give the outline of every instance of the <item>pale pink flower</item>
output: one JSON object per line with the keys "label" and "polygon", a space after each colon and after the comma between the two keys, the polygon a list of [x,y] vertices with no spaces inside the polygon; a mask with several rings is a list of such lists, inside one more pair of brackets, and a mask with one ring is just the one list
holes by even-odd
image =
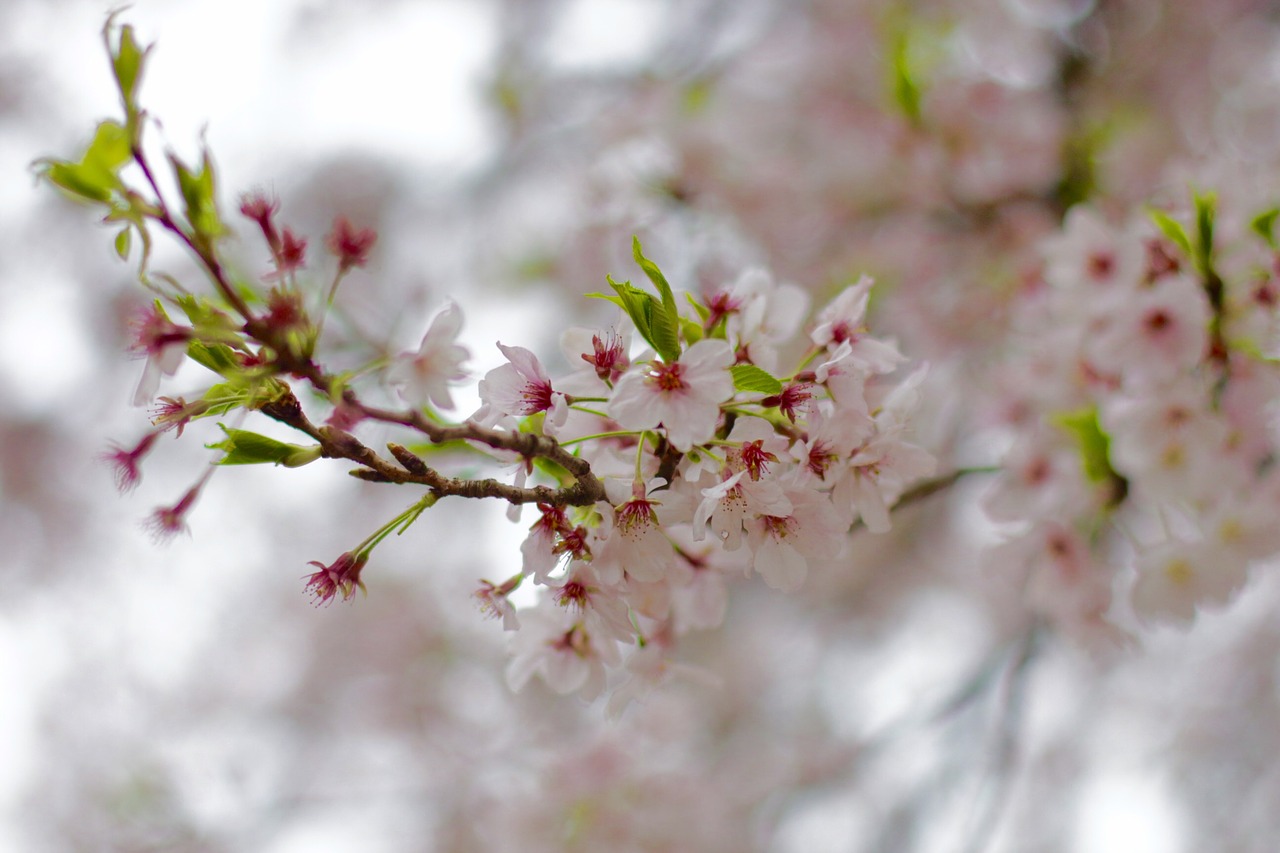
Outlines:
{"label": "pale pink flower", "polygon": [[1028,605],[1038,612],[1047,614],[1062,622],[1076,624],[1092,623],[1102,618],[1111,603],[1111,572],[1096,562],[1086,540],[1076,532],[1056,520],[1037,521],[1023,536],[989,550],[990,562],[997,565],[1008,564],[1017,571],[1017,581],[1022,584]]}
{"label": "pale pink flower", "polygon": [[1063,301],[1087,309],[1097,307],[1080,298],[1081,291],[1087,291],[1094,297],[1101,297],[1106,305],[1114,305],[1129,294],[1129,288],[1139,283],[1146,267],[1146,252],[1142,243],[1123,230],[1110,226],[1090,207],[1078,204],[1067,212],[1062,231],[1042,244],[1045,261],[1044,277],[1052,286],[1074,292],[1075,296]]}
{"label": "pale pink flower", "polygon": [[1132,590],[1132,603],[1136,614],[1146,622],[1168,622],[1185,625],[1193,622],[1198,607],[1225,604],[1247,579],[1247,561],[1243,556],[1212,542],[1204,541],[1190,542],[1170,540],[1144,551],[1137,559],[1138,578]]}
{"label": "pale pink flower", "polygon": [[608,637],[621,642],[630,642],[637,632],[628,613],[627,604],[623,601],[619,589],[603,582],[594,568],[588,563],[577,561],[571,563],[565,576],[551,583],[553,597],[560,606],[573,610],[582,618],[589,632],[596,637]]}
{"label": "pale pink flower", "polygon": [[462,312],[455,303],[450,302],[433,320],[424,336],[417,353],[407,352],[397,356],[387,370],[387,382],[397,388],[405,401],[416,406],[424,406],[429,401],[438,407],[448,409],[453,408],[448,382],[464,380],[468,377],[462,363],[469,358],[468,350],[455,342],[462,328]]}
{"label": "pale pink flower", "polygon": [[723,623],[728,604],[728,589],[724,572],[704,558],[692,558],[686,554],[685,558],[689,563],[692,570],[687,583],[673,590],[672,607],[673,615],[679,632],[696,629],[707,630],[717,628]]}
{"label": "pale pink flower", "polygon": [[705,537],[705,528],[709,525],[716,539],[729,551],[737,550],[742,544],[743,527],[746,522],[761,515],[788,515],[792,508],[779,484],[774,480],[752,481],[743,469],[717,485],[702,490],[703,500],[698,506],[693,519],[693,538],[699,541]]}
{"label": "pale pink flower", "polygon": [[833,354],[824,367],[819,368],[819,382],[825,382],[837,363],[842,363],[841,373],[863,372],[868,373],[889,373],[906,360],[892,344],[873,338],[866,334],[865,315],[873,280],[864,274],[855,284],[849,286],[821,311],[817,317],[818,323],[809,336],[815,345],[828,348]]}
{"label": "pale pink flower", "polygon": [[845,465],[847,458],[875,432],[874,422],[868,414],[836,408],[827,400],[810,411],[805,441],[795,443],[791,449],[791,455],[798,462],[805,474],[824,482],[835,482],[847,469]]}
{"label": "pale pink flower", "polygon": [[809,308],[810,298],[806,291],[793,284],[777,284],[767,270],[757,268],[746,270],[728,287],[712,295],[708,301],[711,312],[705,325],[712,328],[720,316],[725,316],[725,333],[736,349],[749,351],[752,363],[772,373],[777,368],[777,347],[792,337],[800,327]]}
{"label": "pale pink flower", "polygon": [[842,290],[832,301],[821,310],[817,317],[817,323],[810,336],[814,344],[821,347],[836,346],[845,341],[854,339],[865,330],[865,316],[873,280],[864,274],[858,281]]}
{"label": "pale pink flower", "polygon": [[634,647],[624,663],[625,678],[612,692],[606,705],[606,715],[612,719],[618,719],[632,702],[641,701],[655,688],[676,677],[711,687],[719,686],[721,680],[706,669],[670,660],[670,654],[674,639],[657,635],[644,645]]}
{"label": "pale pink flower", "polygon": [[602,693],[606,685],[606,665],[615,666],[622,662],[616,642],[610,639],[593,636],[582,621],[571,611],[544,599],[537,607],[522,612],[524,623],[520,630],[511,635],[512,657],[505,673],[511,690],[520,691],[535,674],[540,675],[551,689],[561,694],[578,693],[585,701],[591,701]]}
{"label": "pale pink flower", "polygon": [[1248,560],[1267,558],[1280,551],[1280,525],[1275,522],[1280,513],[1280,496],[1277,492],[1277,478],[1273,474],[1268,482],[1257,484],[1251,489],[1238,488],[1218,491],[1216,503],[1205,512],[1199,524],[1209,541]]}
{"label": "pale pink flower", "polygon": [[1151,383],[1164,383],[1199,364],[1207,352],[1210,309],[1205,294],[1197,282],[1184,275],[1164,277],[1156,284],[1131,294],[1128,299],[1114,307],[1109,324],[1089,344],[1089,353],[1100,368],[1119,374],[1127,387],[1141,388]]}
{"label": "pale pink flower", "polygon": [[504,345],[498,342],[498,347],[508,359],[508,363],[489,371],[479,384],[478,391],[483,405],[473,418],[479,423],[489,426],[508,416],[522,417],[546,411],[546,429],[549,434],[564,423],[568,413],[568,406],[564,394],[553,389],[551,380],[536,355],[522,347]]}
{"label": "pale pink flower", "polygon": [[807,574],[810,561],[835,558],[845,541],[846,526],[837,515],[826,496],[811,489],[793,485],[784,492],[791,505],[790,512],[780,515],[761,515],[746,522],[751,565],[770,587],[784,591],[792,591],[802,584]]}
{"label": "pale pink flower", "polygon": [[532,576],[540,582],[544,582],[557,565],[560,555],[555,551],[562,532],[571,528],[563,508],[541,504],[537,507],[541,512],[539,518],[530,527],[528,536],[521,545],[523,560],[522,573],[527,576]]}
{"label": "pale pink flower", "polygon": [[936,460],[927,450],[901,440],[897,435],[881,435],[873,439],[857,452],[849,462],[851,473],[839,481],[833,491],[833,501],[838,507],[855,509],[868,530],[877,533],[888,532],[891,528],[889,508],[896,503],[908,483],[936,472]]}
{"label": "pale pink flower", "polygon": [[[645,583],[662,580],[670,568],[674,558],[674,549],[663,529],[659,509],[661,502],[648,497],[645,489],[636,485],[630,498],[602,510],[608,520],[602,531],[604,539],[597,553],[594,563],[608,582],[615,583],[621,580],[623,573]],[[613,493],[611,499],[616,498],[616,485],[606,480],[606,489]],[[650,481],[648,492],[666,482],[662,480]]]}
{"label": "pale pink flower", "polygon": [[923,365],[890,390],[873,417],[877,434],[857,450],[848,463],[850,473],[837,482],[832,494],[834,504],[844,512],[855,509],[869,530],[879,533],[886,532],[891,528],[888,510],[897,501],[908,483],[936,472],[936,460],[928,451],[902,439],[910,418],[920,399],[918,388],[926,375],[927,365]]}
{"label": "pale pink flower", "polygon": [[1231,431],[1220,414],[1211,410],[1210,391],[1194,381],[1176,381],[1154,396],[1148,392],[1116,399],[1103,409],[1103,424],[1111,437],[1110,458],[1117,471],[1135,480],[1153,495],[1178,494],[1186,498],[1211,497],[1227,487],[1229,482],[1242,487],[1245,476],[1238,466],[1229,465],[1231,454],[1226,452]]}
{"label": "pale pink flower", "polygon": [[173,376],[182,364],[193,334],[191,329],[174,324],[157,305],[152,305],[145,310],[135,323],[133,351],[147,357],[133,400],[134,406],[144,406],[153,399],[163,376]]}
{"label": "pale pink flower", "polygon": [[601,331],[572,326],[562,334],[560,342],[562,352],[569,363],[580,369],[558,384],[562,384],[569,393],[600,397],[630,366],[629,351],[629,335],[612,331]]}
{"label": "pale pink flower", "polygon": [[488,618],[501,618],[504,631],[514,631],[519,629],[520,625],[516,608],[508,597],[518,584],[520,576],[517,576],[498,587],[488,580],[480,580],[481,586],[472,593],[482,613]]}
{"label": "pale pink flower", "polygon": [[627,430],[647,430],[662,425],[672,446],[683,452],[714,437],[720,413],[719,405],[730,398],[734,391],[733,379],[728,370],[735,360],[732,348],[724,340],[710,339],[695,343],[670,365],[657,360],[646,367],[631,370],[619,379],[607,409],[610,416]]}
{"label": "pale pink flower", "polygon": [[1058,430],[1051,431],[1046,429],[1024,434],[1007,453],[1001,465],[1001,472],[982,503],[987,513],[994,521],[1014,521],[1067,516],[1088,510],[1093,504],[1092,490],[1086,480],[1078,449],[1067,444],[1065,434]]}
{"label": "pale pink flower", "polygon": [[870,374],[890,373],[907,360],[893,344],[879,340],[868,335],[863,335],[855,339],[848,338],[835,345],[827,359],[819,364],[814,371],[816,380],[827,387],[834,399],[846,406],[857,406],[861,398],[866,377]]}

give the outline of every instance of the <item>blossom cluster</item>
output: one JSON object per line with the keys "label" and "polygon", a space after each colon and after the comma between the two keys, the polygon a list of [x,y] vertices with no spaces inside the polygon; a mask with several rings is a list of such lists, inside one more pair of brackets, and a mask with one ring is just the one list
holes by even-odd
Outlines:
{"label": "blossom cluster", "polygon": [[[593,294],[622,312],[611,329],[566,330],[561,344],[572,371],[553,379],[538,356],[521,346],[497,344],[507,361],[478,381],[479,411],[452,423],[440,411],[452,408],[451,385],[467,378],[461,309],[451,303],[436,315],[417,350],[344,370],[329,367],[324,325],[344,277],[367,264],[378,234],[338,216],[324,242],[334,269],[326,284],[306,252],[310,240],[281,221],[281,203],[261,191],[242,195],[238,213],[255,226],[272,264],[254,285],[231,273],[222,246],[231,230],[219,212],[212,158],[206,150],[197,169],[169,156],[182,204],[168,201],[142,143],[144,113],[136,104],[136,84],[146,55],[127,26],[116,32],[110,21],[104,33],[125,112],[125,122],[105,121],[81,161],[45,161],[42,176],[75,199],[109,208],[108,220],[124,222],[115,247],[127,259],[135,236],[142,245],[139,276],[158,295],[136,327],[135,350],[147,360],[134,402],[147,403],[188,358],[219,377],[197,397],[161,397],[150,433],[110,454],[121,488],[131,488],[159,434],[234,412],[266,416],[311,440],[297,445],[221,422],[222,440],[208,446],[220,454],[175,505],[157,510],[150,526],[161,537],[186,531],[186,518],[216,469],[240,464],[307,465],[329,458],[356,464],[352,474],[365,481],[417,485],[420,498],[328,565],[315,560],[304,584],[319,605],[366,590],[371,552],[391,533],[403,533],[431,506],[446,497],[504,500],[517,518],[524,504],[537,506],[517,572],[503,582],[482,581],[475,598],[516,634],[508,681],[518,689],[537,673],[555,690],[594,699],[613,681],[612,706],[618,708],[680,666],[670,659],[677,639],[689,630],[716,627],[724,619],[728,572],[757,573],[771,588],[795,590],[811,570],[837,560],[855,524],[877,533],[890,530],[889,511],[915,481],[935,473],[935,458],[909,439],[925,368],[910,369],[894,342],[870,336],[866,319],[873,281],[865,276],[839,293],[806,324],[807,292],[753,268],[713,291],[677,293],[634,237],[633,256],[650,287],[606,279],[613,293]],[[213,292],[206,296],[148,268],[152,227],[173,235],[193,253]],[[441,471],[431,448],[463,444],[515,471],[514,482]],[[401,431],[420,442],[372,448],[358,434],[370,423]],[[538,604],[518,612],[510,596],[525,582],[539,589]],[[132,162],[146,183],[133,187],[121,169]],[[398,393],[406,409],[371,403]]]}
{"label": "blossom cluster", "polygon": [[[835,562],[856,523],[878,533],[890,529],[889,510],[913,481],[934,473],[935,459],[908,439],[924,368],[904,372],[905,358],[893,343],[867,334],[866,311],[873,282],[865,276],[838,295],[805,327],[808,296],[797,287],[777,284],[767,272],[753,268],[713,293],[676,298],[657,266],[644,257],[637,240],[635,256],[654,282],[659,297],[614,282],[624,314],[611,330],[570,329],[562,336],[563,355],[578,368],[553,380],[537,355],[519,346],[497,345],[508,360],[479,381],[480,409],[469,420],[486,428],[516,433],[539,429],[586,461],[604,486],[602,499],[579,507],[541,502],[523,545],[520,572],[502,584],[485,581],[475,597],[515,635],[508,681],[518,689],[537,673],[555,690],[594,698],[605,689],[611,669],[625,673],[614,708],[667,673],[672,645],[685,631],[718,627],[725,616],[727,580],[733,570],[756,574],[776,590],[795,590],[810,571]],[[418,351],[398,357],[391,371],[406,402],[422,407],[437,401],[458,367],[456,343],[460,312],[452,304],[433,322]],[[800,331],[807,331],[799,366],[780,380],[772,374]],[[526,581],[541,589],[536,605],[518,611],[509,596]],[[525,485],[528,465],[511,453],[519,486]],[[665,313],[682,302],[690,307],[683,313]]]}
{"label": "blossom cluster", "polygon": [[1247,581],[1250,565],[1280,550],[1280,480],[1276,474],[1277,437],[1272,425],[1280,375],[1277,365],[1277,254],[1273,211],[1220,212],[1214,195],[1196,195],[1184,216],[1159,213],[1117,226],[1086,205],[1071,209],[1061,232],[1044,243],[1043,274],[1023,296],[1017,321],[1025,343],[1013,349],[1003,373],[1003,421],[1016,430],[999,479],[985,504],[995,521],[1019,523],[1014,533],[992,553],[994,566],[1024,586],[1029,603],[1074,634],[1114,634],[1123,608],[1112,605],[1112,586],[1122,584],[1134,613],[1146,623],[1188,623],[1202,607],[1225,603]]}

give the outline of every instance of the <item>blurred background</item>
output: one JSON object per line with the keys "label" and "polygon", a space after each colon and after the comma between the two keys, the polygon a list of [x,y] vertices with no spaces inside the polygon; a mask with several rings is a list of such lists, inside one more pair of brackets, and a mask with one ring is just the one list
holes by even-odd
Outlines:
{"label": "blurred background", "polygon": [[[0,14],[0,571],[0,849],[18,851],[970,851],[1269,851],[1280,834],[1279,584],[1262,572],[1236,602],[1185,630],[1138,630],[1128,639],[1070,636],[1052,628],[986,568],[982,481],[968,481],[896,515],[893,534],[868,537],[790,596],[738,582],[723,629],[686,638],[683,657],[715,677],[668,684],[617,720],[535,683],[516,695],[504,684],[504,636],[471,605],[476,580],[515,573],[525,526],[507,523],[500,508],[443,502],[407,534],[379,548],[366,598],[317,610],[302,590],[308,559],[329,562],[413,499],[330,468],[222,470],[208,485],[186,536],[158,546],[140,524],[155,507],[173,503],[209,463],[200,441],[162,442],[136,491],[120,497],[99,454],[143,435],[147,412],[128,406],[142,365],[128,358],[129,320],[146,299],[93,216],[33,180],[33,159],[73,156],[118,108],[99,33],[112,4],[87,0],[6,0]],[[397,351],[414,345],[446,297],[462,305],[474,376],[499,363],[496,339],[551,356],[567,319],[603,322],[604,306],[580,297],[628,269],[632,233],[683,288],[712,288],[757,263],[825,298],[862,271],[880,281],[875,323],[933,366],[923,441],[949,465],[990,463],[1008,309],[1066,208],[1086,199],[1116,218],[1181,191],[1183,175],[1249,174],[1271,187],[1280,135],[1280,19],[1262,0],[800,0],[137,0],[122,17],[154,46],[140,100],[162,127],[153,137],[194,161],[202,135],[214,152],[227,211],[243,191],[264,188],[282,199],[282,220],[319,243],[335,214],[380,232],[373,261],[343,284],[341,340]],[[265,273],[268,259],[249,239],[231,249],[245,275]],[[157,247],[156,267],[189,276],[188,260],[170,246]]]}

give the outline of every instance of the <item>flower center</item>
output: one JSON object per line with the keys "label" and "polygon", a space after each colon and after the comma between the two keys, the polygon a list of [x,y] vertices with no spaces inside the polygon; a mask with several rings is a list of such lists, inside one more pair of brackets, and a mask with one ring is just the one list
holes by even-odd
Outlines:
{"label": "flower center", "polygon": [[689,387],[683,378],[684,365],[678,362],[670,364],[660,363],[655,364],[649,377],[650,381],[657,385],[660,390],[667,392],[682,390]]}

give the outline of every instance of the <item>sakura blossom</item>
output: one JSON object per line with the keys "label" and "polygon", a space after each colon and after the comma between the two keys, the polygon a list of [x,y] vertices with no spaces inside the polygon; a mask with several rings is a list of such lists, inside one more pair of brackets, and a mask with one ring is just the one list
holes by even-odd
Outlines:
{"label": "sakura blossom", "polygon": [[617,422],[628,429],[641,430],[652,429],[661,425],[672,446],[681,451],[689,451],[694,445],[706,442],[713,436],[719,417],[719,406],[733,394],[733,382],[727,370],[735,361],[731,346],[721,340],[705,340],[695,343],[671,364],[658,361],[631,370],[618,380],[607,410]]}
{"label": "sakura blossom", "polygon": [[429,403],[447,410],[454,407],[448,384],[467,379],[467,372],[462,364],[471,356],[467,349],[456,342],[462,327],[462,312],[455,303],[449,302],[432,321],[416,353],[404,353],[396,357],[387,372],[387,382],[398,389],[403,399],[419,407]]}
{"label": "sakura blossom", "polygon": [[520,417],[542,412],[547,412],[550,429],[563,425],[568,412],[565,395],[553,389],[550,379],[538,358],[526,348],[498,343],[498,347],[508,359],[508,363],[489,371],[479,384],[479,393],[483,406],[474,417],[477,422],[491,424],[505,417]]}

